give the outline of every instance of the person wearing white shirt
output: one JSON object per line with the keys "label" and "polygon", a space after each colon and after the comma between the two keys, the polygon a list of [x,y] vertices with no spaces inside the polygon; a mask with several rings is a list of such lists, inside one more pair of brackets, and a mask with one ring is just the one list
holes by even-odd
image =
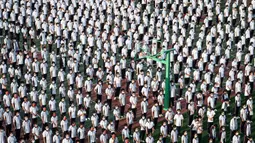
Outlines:
{"label": "person wearing white shirt", "polygon": [[232,139],[232,143],[241,143],[240,135],[239,134],[237,130],[235,133],[235,135],[230,139]]}
{"label": "person wearing white shirt", "polygon": [[58,126],[58,116],[57,116],[55,111],[54,113],[53,111],[52,116],[50,119],[52,125],[52,129],[53,133],[56,133]]}
{"label": "person wearing white shirt", "polygon": [[56,131],[55,135],[53,137],[53,143],[61,143],[61,138],[59,134],[59,131]]}
{"label": "person wearing white shirt", "polygon": [[77,134],[77,128],[75,123],[73,121],[72,125],[70,125],[68,130],[70,134],[70,136],[73,142],[75,142]]}
{"label": "person wearing white shirt", "polygon": [[62,98],[60,102],[59,103],[59,109],[61,114],[61,118],[63,118],[65,115],[67,110],[66,105],[65,98]]}
{"label": "person wearing white shirt", "polygon": [[3,116],[6,126],[6,135],[9,135],[12,127],[12,113],[10,112],[8,107],[6,107],[6,112],[4,112]]}
{"label": "person wearing white shirt", "polygon": [[188,138],[187,131],[185,131],[181,138],[181,143],[188,143]]}
{"label": "person wearing white shirt", "polygon": [[71,120],[72,123],[76,121],[76,106],[75,108],[74,103],[72,103],[70,107],[68,109],[69,116]]}
{"label": "person wearing white shirt", "polygon": [[134,115],[134,121],[136,118],[137,104],[138,100],[135,94],[136,93],[132,93],[132,95],[129,100],[131,104],[131,109]]}
{"label": "person wearing white shirt", "polygon": [[131,131],[130,132],[127,126],[124,126],[123,130],[122,128],[122,137],[123,143],[125,139],[130,137],[130,133]]}
{"label": "person wearing white shirt", "polygon": [[80,126],[77,131],[78,136],[80,143],[84,143],[85,141],[85,130],[86,132],[84,125],[82,124],[80,124]]}
{"label": "person wearing white shirt", "polygon": [[168,129],[165,121],[162,126],[160,128],[160,132],[162,136],[162,139],[163,143],[165,143],[168,135]]}
{"label": "person wearing white shirt", "polygon": [[31,123],[27,116],[26,116],[24,121],[22,123],[22,127],[24,131],[24,138],[27,142],[29,140],[29,136],[31,131]]}
{"label": "person wearing white shirt", "polygon": [[151,134],[151,132],[146,138],[145,142],[148,143],[154,143],[154,139]]}
{"label": "person wearing white shirt", "polygon": [[52,141],[52,131],[48,128],[50,127],[46,126],[45,129],[42,134],[44,143],[51,143]]}
{"label": "person wearing white shirt", "polygon": [[107,130],[103,130],[102,132],[103,132],[100,137],[100,143],[108,143],[108,139]]}
{"label": "person wearing white shirt", "polygon": [[157,102],[152,106],[151,111],[152,109],[152,116],[155,128],[157,125],[159,114],[159,107]]}
{"label": "person wearing white shirt", "polygon": [[3,127],[0,127],[0,137],[1,141],[5,141],[5,140],[7,137],[6,132]]}
{"label": "person wearing white shirt", "polygon": [[16,114],[13,118],[13,125],[15,129],[15,135],[17,140],[21,139],[20,138],[20,135],[21,131],[20,133],[21,129],[21,118],[18,111],[17,113],[16,111]]}
{"label": "person wearing white shirt", "polygon": [[131,110],[127,112],[126,115],[126,122],[128,127],[129,133],[129,135],[132,131],[132,126],[134,122],[135,118],[134,119],[134,115],[132,111],[133,110]]}
{"label": "person wearing white shirt", "polygon": [[17,140],[15,136],[14,136],[12,132],[11,132],[9,137],[7,138],[7,142],[10,143],[15,143],[20,140]]}
{"label": "person wearing white shirt", "polygon": [[180,133],[180,129],[183,124],[183,120],[184,120],[183,116],[180,112],[180,110],[177,110],[177,114],[174,115],[174,123],[177,129],[178,133]]}
{"label": "person wearing white shirt", "polygon": [[96,129],[93,127],[91,127],[87,134],[88,134],[88,143],[96,143]]}
{"label": "person wearing white shirt", "polygon": [[35,124],[34,125],[33,129],[32,127],[32,132],[33,138],[35,141],[35,143],[39,143],[39,140],[41,132],[41,128],[37,126],[39,125]]}
{"label": "person wearing white shirt", "polygon": [[142,94],[142,89],[144,85],[144,74],[142,70],[141,70],[139,74],[138,75],[138,79],[139,91],[139,95],[141,98]]}

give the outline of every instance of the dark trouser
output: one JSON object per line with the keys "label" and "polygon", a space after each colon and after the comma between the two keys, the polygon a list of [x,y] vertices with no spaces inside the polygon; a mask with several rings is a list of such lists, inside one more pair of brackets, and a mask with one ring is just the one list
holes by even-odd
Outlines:
{"label": "dark trouser", "polygon": [[213,122],[208,122],[207,128],[208,132],[209,134],[210,132],[211,127],[213,124]]}
{"label": "dark trouser", "polygon": [[244,133],[245,130],[244,129],[245,121],[241,121],[241,133]]}
{"label": "dark trouser", "polygon": [[123,116],[124,116],[125,106],[126,105],[122,106],[121,105],[120,115]]}
{"label": "dark trouser", "polygon": [[34,139],[35,143],[39,143],[41,141],[38,139]]}
{"label": "dark trouser", "polygon": [[110,108],[111,111],[112,108],[112,99],[107,99],[107,102]]}
{"label": "dark trouser", "polygon": [[236,106],[235,109],[235,116],[239,116],[240,108],[241,107]]}
{"label": "dark trouser", "polygon": [[199,142],[199,143],[203,143],[201,142],[202,140],[202,134],[197,134]]}
{"label": "dark trouser", "polygon": [[159,105],[159,114],[161,115],[162,114],[163,106],[164,105]]}
{"label": "dark trouser", "polygon": [[168,135],[169,133],[170,135],[173,128],[173,124],[171,123],[169,124],[167,124],[168,131]]}
{"label": "dark trouser", "polygon": [[119,97],[120,92],[121,88],[122,87],[116,87],[115,90],[115,97]]}
{"label": "dark trouser", "polygon": [[86,110],[86,118],[88,118],[89,117],[90,107],[87,107]]}
{"label": "dark trouser", "polygon": [[76,119],[77,118],[71,118],[71,123],[75,123]]}
{"label": "dark trouser", "polygon": [[125,69],[121,69],[121,73],[122,79],[125,79],[125,74],[126,70]]}
{"label": "dark trouser", "polygon": [[180,129],[181,131],[181,126],[176,126],[177,132],[179,137],[181,134]]}
{"label": "dark trouser", "polygon": [[15,135],[18,142],[20,138],[20,129],[15,129]]}
{"label": "dark trouser", "polygon": [[13,125],[10,124],[6,125],[6,134],[8,137],[11,131],[12,126]]}
{"label": "dark trouser", "polygon": [[142,91],[141,93],[143,86],[139,86],[139,95],[141,98],[142,95]]}
{"label": "dark trouser", "polygon": [[72,138],[72,141],[75,142],[76,140],[76,138]]}
{"label": "dark trouser", "polygon": [[100,100],[101,103],[102,100],[102,95],[98,94],[97,95],[97,100]]}
{"label": "dark trouser", "polygon": [[134,120],[136,120],[136,114],[137,108],[132,108],[132,111],[134,115]]}
{"label": "dark trouser", "polygon": [[145,139],[145,130],[141,130],[140,133],[141,137],[140,135],[142,141],[143,140]]}
{"label": "dark trouser", "polygon": [[129,90],[129,86],[131,82],[132,81],[127,81],[126,87],[126,91],[128,91]]}
{"label": "dark trouser", "polygon": [[174,105],[174,97],[170,97],[170,107],[173,107]]}
{"label": "dark trouser", "polygon": [[129,133],[130,135],[132,131],[132,124],[130,124],[128,125]]}
{"label": "dark trouser", "polygon": [[115,120],[115,131],[119,130],[118,129],[119,124],[119,120]]}
{"label": "dark trouser", "polygon": [[153,120],[154,124],[155,129],[157,126],[158,118],[155,117]]}
{"label": "dark trouser", "polygon": [[80,141],[79,139],[80,143],[85,143],[85,139],[80,139]]}
{"label": "dark trouser", "polygon": [[27,142],[29,139],[29,133],[25,133],[24,138]]}
{"label": "dark trouser", "polygon": [[193,120],[193,114],[191,115],[189,115],[189,124],[190,126]]}

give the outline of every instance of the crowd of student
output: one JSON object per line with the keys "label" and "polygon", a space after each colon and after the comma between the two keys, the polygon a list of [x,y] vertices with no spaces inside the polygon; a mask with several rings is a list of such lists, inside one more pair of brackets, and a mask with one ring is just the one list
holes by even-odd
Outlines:
{"label": "crowd of student", "polygon": [[[32,142],[55,143],[94,143],[98,142],[103,143],[133,142],[160,143],[188,143],[217,142],[224,143],[232,141],[232,143],[253,143],[254,134],[252,130],[253,123],[254,67],[253,63],[254,57],[255,37],[254,30],[255,0],[224,0],[115,0],[0,0],[0,27],[1,47],[0,82],[1,86],[0,129],[0,143]],[[165,81],[163,77],[165,70],[163,65],[150,59],[138,59],[149,53],[154,54],[162,52],[159,58],[165,59],[163,51],[170,48],[175,48],[171,53],[171,79],[170,106],[167,111],[163,111],[165,91]],[[222,106],[217,111],[216,106]],[[158,121],[163,121],[161,126]],[[186,111],[188,116],[184,118]],[[188,120],[188,124],[183,123]],[[207,121],[207,125],[202,124]],[[121,138],[116,137],[121,134]]]}

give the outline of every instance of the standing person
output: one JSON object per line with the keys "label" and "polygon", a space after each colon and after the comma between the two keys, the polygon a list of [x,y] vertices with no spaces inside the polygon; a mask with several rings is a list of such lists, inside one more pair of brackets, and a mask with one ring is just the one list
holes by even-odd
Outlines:
{"label": "standing person", "polygon": [[[68,130],[72,141],[75,142],[76,141],[77,133],[77,127],[74,121],[72,124],[73,125],[70,125]],[[67,135],[66,136],[67,138]]]}
{"label": "standing person", "polygon": [[100,136],[100,143],[107,143],[108,139],[107,130],[103,130],[103,132]]}
{"label": "standing person", "polygon": [[6,135],[8,136],[11,130],[12,126],[12,114],[9,110],[9,107],[6,107],[6,110],[3,115],[6,127]]}
{"label": "standing person", "polygon": [[103,90],[102,82],[103,81],[99,80],[97,85],[95,86],[94,90],[97,95],[97,100],[103,101],[102,100],[102,88]]}
{"label": "standing person", "polygon": [[127,125],[126,124],[122,130],[121,135],[122,133],[122,137],[123,143],[125,139],[130,137],[130,133],[131,133],[129,130]]}
{"label": "standing person", "polygon": [[171,143],[177,143],[178,139],[178,134],[180,134],[177,129],[178,128],[174,127],[173,130],[172,129],[170,136],[171,134]]}
{"label": "standing person", "polygon": [[174,115],[174,124],[176,127],[174,128],[176,128],[179,135],[181,134],[180,131],[180,129],[183,124],[184,117],[183,116],[180,112],[180,110],[177,110],[177,114]]}
{"label": "standing person", "polygon": [[39,128],[37,124],[34,124],[34,128],[33,126],[32,131],[33,138],[35,142],[35,143],[39,143],[40,141],[40,137],[41,131],[42,131],[40,127]]}
{"label": "standing person", "polygon": [[52,143],[52,131],[48,128],[50,127],[46,126],[45,129],[42,134],[43,138],[43,143]]}
{"label": "standing person", "polygon": [[154,143],[154,138],[152,137],[152,133],[149,133],[147,137],[146,136],[146,141],[144,142],[149,143]]}
{"label": "standing person", "polygon": [[144,115],[143,115],[141,119],[139,120],[140,130],[140,135],[141,141],[144,141],[145,140],[146,126],[146,119]]}
{"label": "standing person", "polygon": [[116,106],[113,111],[114,118],[115,130],[116,132],[118,130],[120,117],[120,111],[118,106]]}
{"label": "standing person", "polygon": [[58,126],[58,117],[56,113],[57,112],[53,112],[53,114],[50,121],[51,121],[52,126],[52,130],[54,134],[56,133]]}
{"label": "standing person", "polygon": [[141,107],[142,117],[143,115],[146,119],[148,108],[148,102],[146,98],[144,97],[143,96],[143,101],[141,103]]}
{"label": "standing person", "polygon": [[[91,97],[92,85],[93,83],[90,77],[88,77],[84,84],[85,90],[87,94]],[[82,91],[81,92],[82,94]]]}
{"label": "standing person", "polygon": [[13,132],[10,132],[10,136],[7,138],[7,142],[10,143],[14,143],[18,142],[18,141],[14,135],[13,136]]}
{"label": "standing person", "polygon": [[174,115],[175,115],[173,111],[172,112],[172,108],[168,108],[168,109],[165,114],[165,118],[167,122],[168,130],[168,134],[170,134],[174,123]]}
{"label": "standing person", "polygon": [[162,136],[162,139],[163,143],[166,143],[166,140],[168,135],[168,131],[167,126],[165,121],[162,126],[160,128],[160,132]]}
{"label": "standing person", "polygon": [[88,143],[96,143],[96,131],[94,127],[92,126],[88,132],[87,135],[88,133],[87,137],[88,135]]}
{"label": "standing person", "polygon": [[88,95],[90,94],[86,94],[86,95],[83,101],[84,103],[84,105],[86,113],[86,119],[89,119],[90,110],[91,104],[91,96]]}
{"label": "standing person", "polygon": [[71,122],[75,122],[76,120],[76,106],[75,108],[74,103],[72,103],[70,107],[69,106],[68,111],[70,119]]}
{"label": "standing person", "polygon": [[164,104],[164,96],[162,91],[161,90],[157,98],[159,109],[159,117],[162,117],[163,116],[162,113],[163,108]]}
{"label": "standing person", "polygon": [[120,94],[119,97],[120,107],[121,105],[120,109],[121,107],[120,112],[120,116],[123,117],[124,115],[125,108],[126,102],[126,95],[124,89],[122,89]]}
{"label": "standing person", "polygon": [[117,98],[119,98],[119,96],[121,89],[121,84],[122,78],[121,78],[119,73],[118,72],[114,78],[114,83],[115,91],[115,95],[114,100]]}
{"label": "standing person", "polygon": [[132,111],[134,116],[134,120],[136,120],[136,117],[137,105],[138,100],[135,94],[136,93],[132,93],[132,95],[129,100],[130,100],[131,106],[131,111]]}
{"label": "standing person", "polygon": [[235,133],[235,135],[230,139],[232,139],[232,143],[241,143],[240,135],[239,134],[237,130]]}
{"label": "standing person", "polygon": [[231,134],[230,137],[232,138],[234,136],[238,129],[238,123],[237,118],[235,115],[230,121],[230,130]]}
{"label": "standing person", "polygon": [[3,127],[1,125],[0,128],[0,138],[3,143],[7,138],[6,133]]}
{"label": "standing person", "polygon": [[108,104],[110,108],[111,111],[112,105],[112,97],[114,93],[114,89],[113,91],[111,84],[109,84],[105,91],[105,93],[107,97],[107,101],[106,101]]}
{"label": "standing person", "polygon": [[144,85],[145,78],[144,75],[143,70],[141,70],[140,73],[139,73],[137,78],[138,78],[139,91],[139,95],[141,98],[142,94],[142,89]]}
{"label": "standing person", "polygon": [[159,109],[158,104],[156,101],[155,103],[151,109],[152,111],[152,116],[155,128],[157,127],[157,125],[159,114]]}
{"label": "standing person", "polygon": [[27,141],[29,141],[29,137],[31,130],[31,123],[27,116],[26,116],[24,121],[22,122],[22,126],[24,134],[24,139]]}
{"label": "standing person", "polygon": [[80,143],[85,143],[85,130],[86,132],[84,125],[85,124],[80,124],[80,126],[77,131],[78,137]]}
{"label": "standing person", "polygon": [[126,114],[126,122],[128,126],[129,132],[129,134],[131,134],[133,122],[134,122],[134,112],[133,114],[132,110],[128,110],[130,111]]}
{"label": "standing person", "polygon": [[208,118],[207,123],[208,123],[207,127],[208,131],[208,133],[210,133],[210,129],[213,124],[215,113],[216,112],[209,107],[207,113],[206,113]]}
{"label": "standing person", "polygon": [[184,132],[181,138],[181,143],[188,143],[188,138],[187,131],[184,131]]}
{"label": "standing person", "polygon": [[141,142],[140,137],[140,133],[138,128],[136,128],[134,133],[133,134],[133,142],[136,143],[140,143]]}
{"label": "standing person", "polygon": [[15,131],[15,135],[18,142],[20,140],[21,126],[21,118],[19,114],[19,112],[16,112],[15,116],[13,118],[13,124]]}
{"label": "standing person", "polygon": [[222,127],[220,131],[220,137],[219,135],[220,141],[222,143],[226,143],[226,136],[227,138],[226,134],[225,127]]}
{"label": "standing person", "polygon": [[109,143],[118,143],[119,142],[117,136],[116,138],[116,134],[114,133],[112,133],[112,135],[110,139],[109,138]]}
{"label": "standing person", "polygon": [[59,131],[56,131],[54,136],[53,137],[53,143],[61,143],[61,138],[59,134]]}

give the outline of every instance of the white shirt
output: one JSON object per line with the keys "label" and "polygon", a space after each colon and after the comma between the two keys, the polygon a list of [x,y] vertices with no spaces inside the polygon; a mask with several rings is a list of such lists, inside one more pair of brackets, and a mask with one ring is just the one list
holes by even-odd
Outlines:
{"label": "white shirt", "polygon": [[44,138],[46,138],[46,143],[51,143],[52,141],[52,131],[48,130],[50,131],[45,130],[42,135],[43,135]]}
{"label": "white shirt", "polygon": [[174,116],[175,124],[177,127],[183,126],[182,125],[182,120],[184,119],[182,114],[177,114]]}

